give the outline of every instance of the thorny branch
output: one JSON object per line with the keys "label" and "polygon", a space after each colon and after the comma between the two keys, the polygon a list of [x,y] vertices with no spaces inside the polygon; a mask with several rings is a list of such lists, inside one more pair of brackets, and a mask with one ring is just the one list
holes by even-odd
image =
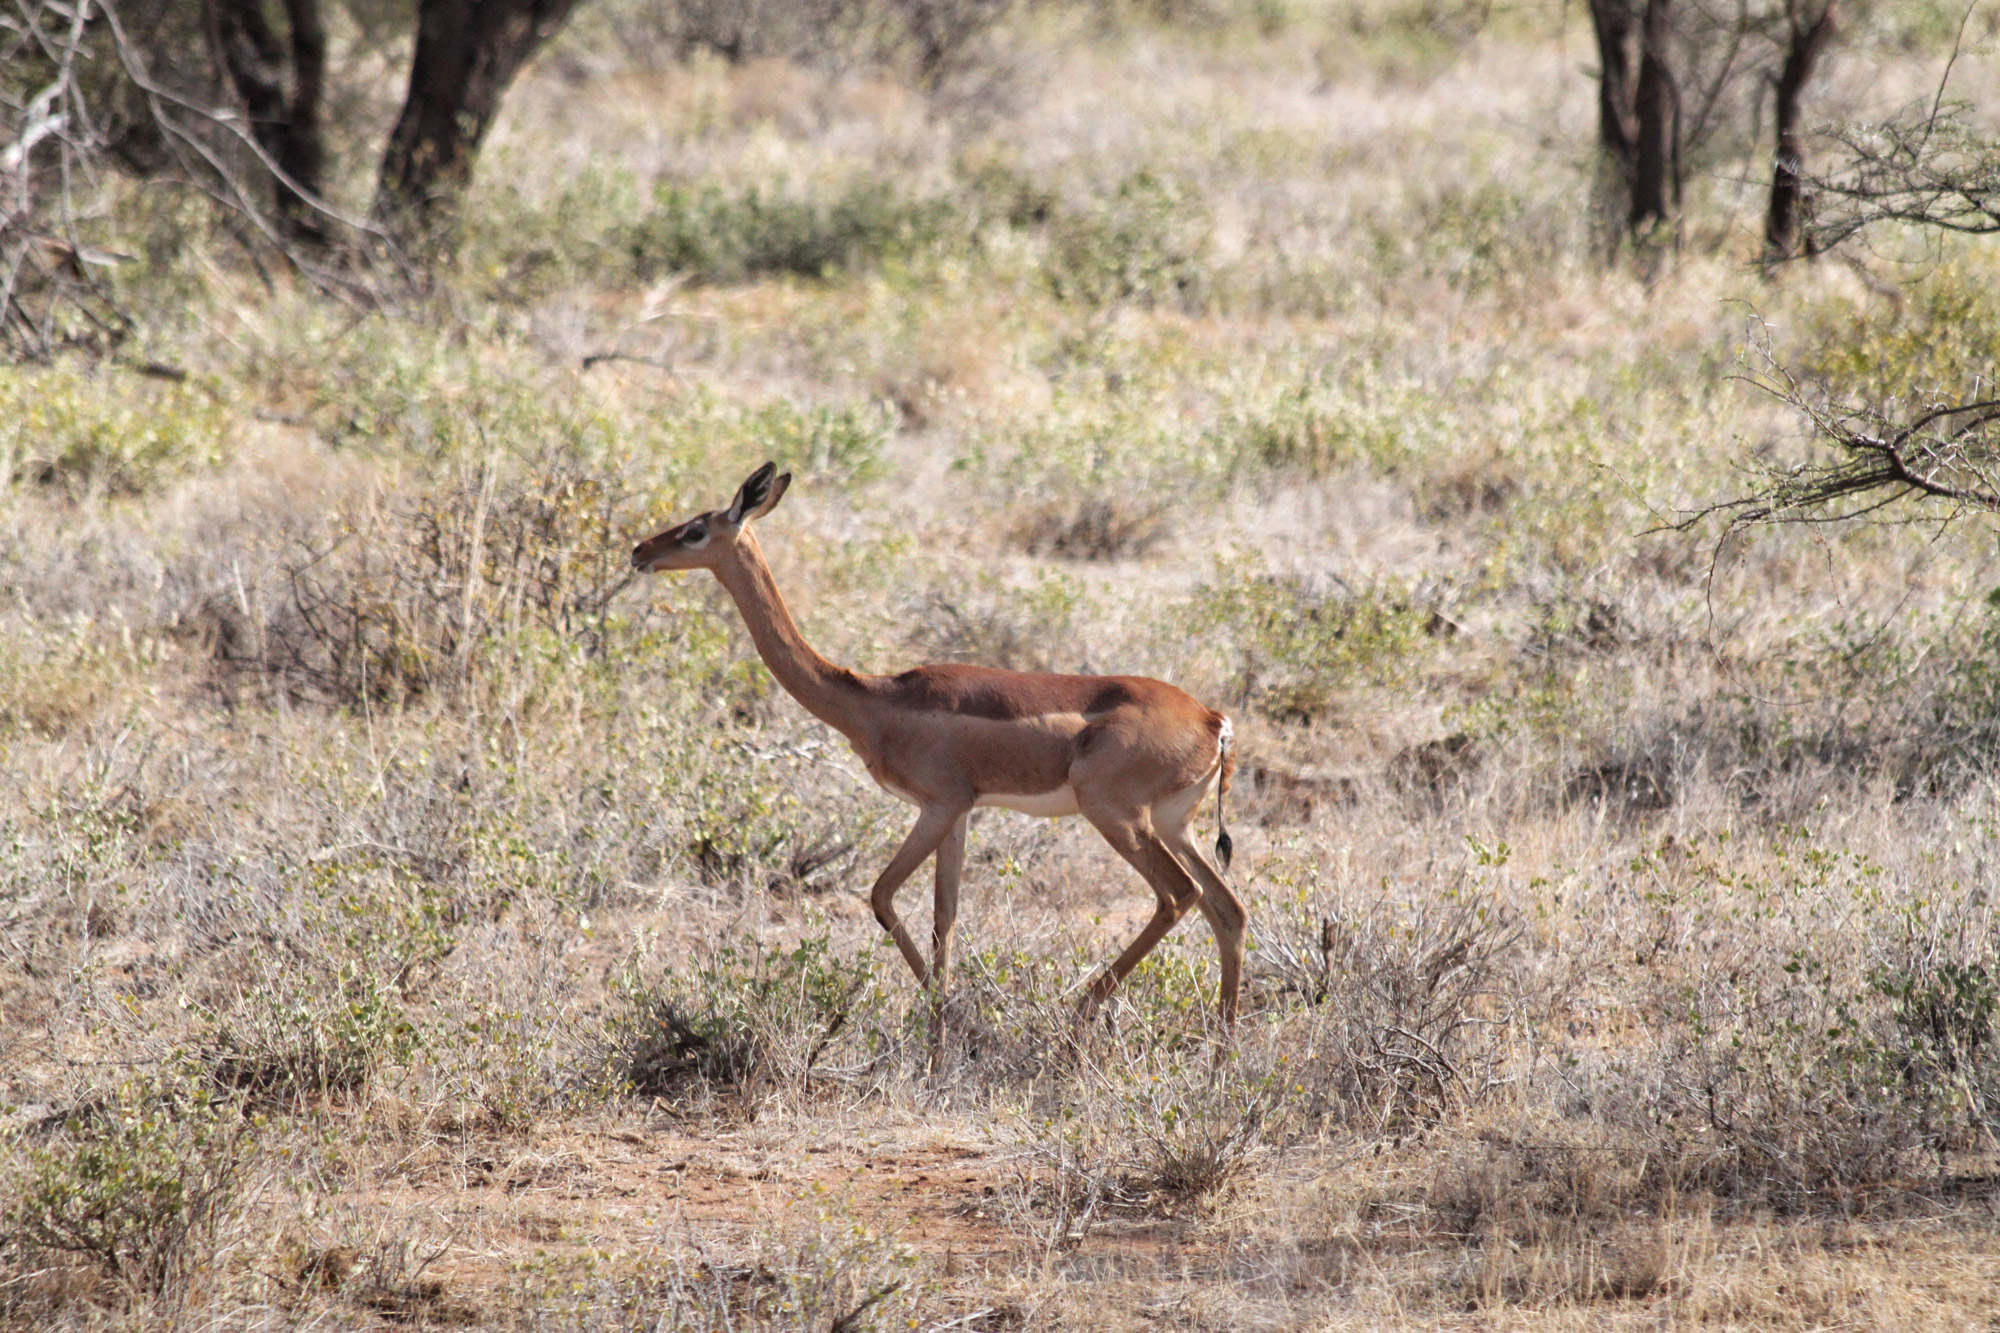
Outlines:
{"label": "thorny branch", "polygon": [[1793,408],[1823,449],[1810,460],[1788,465],[1752,465],[1753,484],[1746,495],[1689,511],[1664,527],[1683,532],[1715,516],[1725,517],[1729,530],[1770,523],[1833,523],[1870,515],[1909,497],[1943,503],[1945,523],[1970,512],[2000,512],[2000,396],[1977,396],[1965,401],[1888,401],[1874,405],[1844,401],[1826,384],[1802,380],[1778,361],[1767,339],[1756,339],[1751,349],[1759,364],[1743,378]]}
{"label": "thorny branch", "polygon": [[1813,250],[1830,249],[1876,223],[1901,222],[1966,234],[2000,233],[2000,146],[1982,139],[1967,126],[1965,104],[1946,104],[1879,124],[1842,127],[1830,132],[1841,151],[1836,165],[1824,173],[1805,176],[1807,195],[1814,203],[1809,232]]}
{"label": "thorny branch", "polygon": [[[0,99],[0,251],[0,347],[18,356],[41,357],[60,341],[108,344],[121,340],[130,326],[97,279],[92,269],[124,258],[83,245],[76,236],[75,174],[90,173],[99,136],[75,71],[89,21],[90,0],[69,8],[50,0],[36,4],[15,0],[16,16],[0,21],[0,65],[37,57],[53,68],[53,78],[23,104]],[[53,171],[36,172],[36,155],[48,156],[52,148],[58,160]],[[44,217],[43,195],[54,193],[54,218]]]}
{"label": "thorny branch", "polygon": [[[82,70],[88,62],[106,65],[140,95],[147,116],[178,169],[173,179],[211,199],[237,224],[239,241],[282,255],[284,262],[320,289],[371,305],[381,301],[382,285],[351,263],[330,263],[289,241],[270,216],[258,172],[285,187],[287,195],[391,263],[406,286],[412,276],[391,239],[367,219],[348,215],[304,187],[266,150],[237,111],[170,88],[153,77],[140,44],[128,33],[111,0],[11,0],[11,13],[0,14],[0,67],[36,61],[53,70],[53,78],[23,102],[0,95],[0,351],[20,359],[43,360],[64,346],[107,353],[127,337],[133,325],[98,272],[131,257],[89,245],[81,238],[103,194],[101,175],[109,143]],[[363,249],[349,249],[347,260],[364,258]]]}

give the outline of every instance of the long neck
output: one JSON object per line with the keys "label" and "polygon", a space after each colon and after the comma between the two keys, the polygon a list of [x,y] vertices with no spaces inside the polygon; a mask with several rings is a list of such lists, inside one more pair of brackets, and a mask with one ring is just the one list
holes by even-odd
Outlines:
{"label": "long neck", "polygon": [[862,695],[852,672],[828,662],[807,643],[788,610],[753,534],[746,528],[735,541],[733,557],[715,566],[714,572],[736,602],[760,656],[782,687],[817,717],[845,733],[850,731]]}

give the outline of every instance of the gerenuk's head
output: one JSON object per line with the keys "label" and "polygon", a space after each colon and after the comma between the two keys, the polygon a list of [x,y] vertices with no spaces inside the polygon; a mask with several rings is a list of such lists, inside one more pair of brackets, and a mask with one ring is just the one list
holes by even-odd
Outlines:
{"label": "gerenuk's head", "polygon": [[775,464],[768,461],[747,478],[728,507],[692,517],[637,544],[631,553],[631,563],[637,571],[652,572],[717,567],[753,521],[771,511],[779,502],[791,482],[791,473],[777,474]]}

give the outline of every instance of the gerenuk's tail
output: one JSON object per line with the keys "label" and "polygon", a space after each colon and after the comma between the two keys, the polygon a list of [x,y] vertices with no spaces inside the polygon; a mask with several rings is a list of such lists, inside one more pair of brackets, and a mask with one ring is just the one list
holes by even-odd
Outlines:
{"label": "gerenuk's tail", "polygon": [[1233,724],[1225,715],[1222,719],[1217,739],[1220,776],[1216,794],[1218,825],[1218,833],[1215,849],[1223,870],[1229,868],[1233,853],[1233,842],[1227,830],[1224,800],[1231,787],[1236,765],[1234,753]]}

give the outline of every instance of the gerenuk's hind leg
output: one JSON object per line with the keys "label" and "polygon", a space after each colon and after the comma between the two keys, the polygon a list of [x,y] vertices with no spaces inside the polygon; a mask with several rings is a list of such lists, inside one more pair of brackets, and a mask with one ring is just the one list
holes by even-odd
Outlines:
{"label": "gerenuk's hind leg", "polygon": [[1156,894],[1156,910],[1138,936],[1090,985],[1079,1004],[1079,1020],[1086,1020],[1201,898],[1203,890],[1152,828],[1148,811],[1116,812],[1085,808],[1083,813],[1121,856],[1136,868]]}
{"label": "gerenuk's hind leg", "polygon": [[1183,826],[1166,840],[1173,852],[1201,885],[1202,893],[1198,905],[1214,934],[1220,955],[1221,973],[1219,1012],[1226,1025],[1233,1026],[1238,1009],[1241,973],[1245,950],[1247,913],[1241,901],[1223,880],[1220,874],[1199,851]]}

